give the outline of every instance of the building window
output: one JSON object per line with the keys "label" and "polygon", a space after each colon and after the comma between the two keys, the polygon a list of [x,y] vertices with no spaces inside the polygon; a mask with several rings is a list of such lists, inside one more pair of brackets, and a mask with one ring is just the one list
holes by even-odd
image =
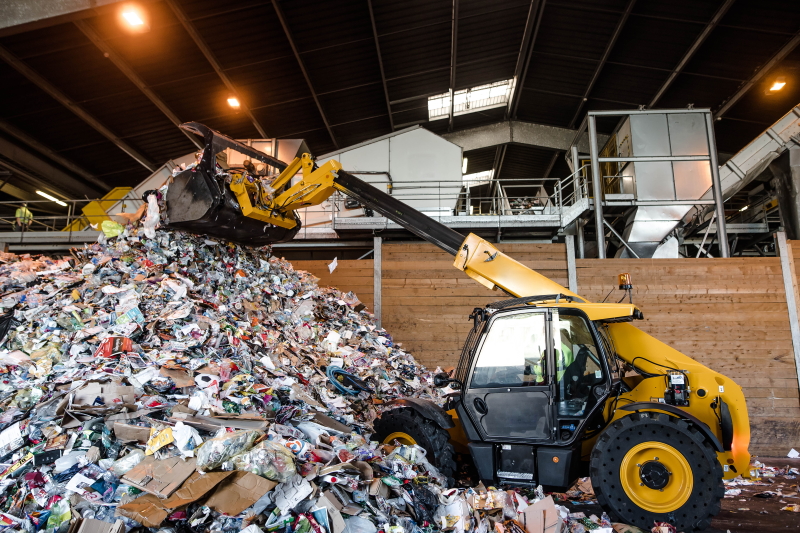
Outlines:
{"label": "building window", "polygon": [[[508,103],[513,85],[513,79],[493,83],[456,91],[454,97],[454,116],[482,110],[506,106]],[[450,113],[450,92],[428,97],[429,120],[434,120],[448,118]]]}

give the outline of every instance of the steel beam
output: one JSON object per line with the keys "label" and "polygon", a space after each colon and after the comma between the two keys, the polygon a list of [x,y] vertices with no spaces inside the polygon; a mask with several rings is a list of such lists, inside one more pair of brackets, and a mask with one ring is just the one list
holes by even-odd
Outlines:
{"label": "steel beam", "polygon": [[724,4],[720,7],[690,47],[662,85],[648,105],[648,108],[654,108],[660,99],[706,40],[716,26],[732,5],[735,0],[726,0]]}
{"label": "steel beam", "polygon": [[[508,143],[524,144],[562,151],[568,151],[574,138],[576,138],[577,130],[513,120],[458,131],[441,135],[446,139],[453,143],[462,147],[465,151]],[[584,153],[589,151],[588,141],[584,139],[578,143],[578,149]],[[600,142],[604,144],[608,137],[603,135],[597,135]]]}
{"label": "steel beam", "polygon": [[713,121],[710,114],[705,114],[707,135],[710,159],[710,163],[712,178],[712,190],[716,213],[717,221],[717,237],[719,242],[720,256],[724,258],[730,257],[726,228],[726,224],[723,193],[719,171],[718,157],[715,138]]}
{"label": "steel beam", "polygon": [[762,78],[766,74],[776,65],[779,63],[800,44],[800,30],[756,72],[730,97],[726,100],[714,114],[714,120],[720,120],[724,114]]}
{"label": "steel beam", "polygon": [[606,259],[605,246],[605,232],[604,227],[603,204],[602,178],[600,174],[600,167],[598,159],[599,146],[596,128],[596,117],[591,114],[588,117],[589,147],[591,162],[591,167],[593,191],[596,232],[596,237],[598,258],[602,259]]}
{"label": "steel beam", "polygon": [[525,27],[517,58],[514,74],[514,86],[510,95],[506,111],[505,118],[510,119],[516,111],[517,101],[522,93],[522,79],[523,71],[526,71],[530,59],[531,41],[539,22],[539,0],[531,0]]}
{"label": "steel beam", "polygon": [[521,100],[525,82],[529,68],[544,11],[546,6],[546,0],[538,0],[538,8],[528,47],[527,58],[525,61],[520,77],[516,80],[516,85],[519,89],[513,101],[509,118],[516,119],[520,100]]}
{"label": "steel beam", "polygon": [[453,128],[454,116],[455,83],[456,71],[457,45],[458,25],[458,14],[459,0],[453,0],[451,27],[451,43],[450,66],[450,107],[448,121],[448,131],[452,131]]}
{"label": "steel beam", "polygon": [[[48,188],[52,188],[67,197],[98,197],[98,189],[88,186],[84,183],[41,159],[0,136],[0,152],[4,157],[23,168],[34,172],[46,179],[50,178],[50,184],[42,179],[40,186],[46,183]],[[64,194],[68,190],[73,194]],[[59,191],[59,185],[64,189]]]}
{"label": "steel beam", "polygon": [[382,317],[382,236],[373,236],[374,244],[373,269],[373,313],[378,327],[381,327]]}
{"label": "steel beam", "polygon": [[[135,72],[95,31],[85,20],[77,20],[74,23],[78,28],[131,82],[175,125],[179,127],[184,121],[180,120],[170,108],[166,104]],[[198,137],[184,130],[179,128],[179,131],[185,135],[197,148],[202,149],[204,145],[198,141]]]}
{"label": "steel beam", "polygon": [[0,4],[0,35],[4,36],[46,27],[62,23],[67,20],[96,16],[108,10],[102,8],[118,3],[122,0],[3,0]]}
{"label": "steel beam", "polygon": [[387,110],[390,123],[391,131],[395,130],[391,106],[388,89],[382,57],[374,14],[372,0],[367,0],[369,11],[372,29],[377,55],[383,90],[386,102]]}
{"label": "steel beam", "polygon": [[580,115],[584,105],[588,100],[588,98],[600,75],[624,27],[637,0],[629,0],[628,4],[619,21],[609,42],[606,47],[600,60],[596,67],[592,77],[584,93],[576,111],[570,123],[570,128],[573,128]]}
{"label": "steel beam", "polygon": [[25,64],[4,47],[0,46],[0,57],[38,87],[63,105],[126,153],[140,164],[151,172],[155,171],[157,167],[147,158],[129,145],[81,107],[58,89],[51,83]]}
{"label": "steel beam", "polygon": [[[29,201],[37,200],[42,197],[34,193],[21,189],[15,185],[11,185],[7,181],[0,186],[0,192],[3,192],[8,195],[21,200],[31,200]],[[0,167],[6,168],[4,162],[0,160]],[[9,169],[9,171],[12,175],[15,172]]]}
{"label": "steel beam", "polygon": [[[298,49],[296,45],[287,21],[280,7],[278,0],[272,0],[272,4],[296,59],[307,84],[309,90],[315,102],[321,117],[335,147],[339,149],[339,146],[332,129],[316,93],[307,70]],[[175,0],[168,0],[171,2]]]}
{"label": "steel beam", "polygon": [[[33,185],[42,189],[53,192],[57,191],[51,185],[32,173],[12,163],[0,159],[0,167],[5,169],[16,175],[25,179]],[[33,201],[41,201],[42,197],[28,191],[19,188],[6,182],[0,187],[0,191],[4,192],[22,200]],[[59,190],[58,194],[63,194]]]}
{"label": "steel beam", "polygon": [[211,50],[190,20],[175,0],[164,0],[181,23],[196,45],[233,96],[237,98],[240,104],[240,108],[247,116],[262,138],[270,138],[252,113],[250,109],[240,96],[234,85]]}
{"label": "steel beam", "polygon": [[560,152],[559,151],[555,151],[544,173],[542,178],[543,180],[547,180],[556,162]]}
{"label": "steel beam", "polygon": [[90,182],[101,190],[107,192],[111,190],[110,186],[102,180],[79,166],[63,157],[55,151],[36,140],[9,123],[4,121],[0,120],[0,129],[27,145],[61,166]]}

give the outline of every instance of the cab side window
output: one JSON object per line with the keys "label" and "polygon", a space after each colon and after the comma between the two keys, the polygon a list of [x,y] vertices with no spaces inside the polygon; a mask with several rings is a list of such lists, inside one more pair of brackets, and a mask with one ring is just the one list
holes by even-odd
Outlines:
{"label": "cab side window", "polygon": [[546,352],[547,346],[545,328],[545,313],[522,312],[498,317],[491,323],[490,328],[483,340],[477,359],[474,373],[470,384],[470,388],[483,388],[543,385],[546,380]]}
{"label": "cab side window", "polygon": [[605,375],[599,352],[587,323],[583,318],[578,316],[561,315],[554,322],[554,349],[555,357],[559,415],[581,417],[597,402],[592,391],[594,385],[605,382]]}

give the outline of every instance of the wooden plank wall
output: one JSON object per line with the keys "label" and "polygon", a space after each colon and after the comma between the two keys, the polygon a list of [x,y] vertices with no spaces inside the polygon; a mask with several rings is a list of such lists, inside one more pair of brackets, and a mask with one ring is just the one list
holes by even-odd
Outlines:
{"label": "wooden plank wall", "polygon": [[[578,260],[578,293],[594,301],[601,301],[616,284],[618,272],[630,272],[635,286],[634,300],[643,310],[646,318],[637,325],[664,342],[733,379],[745,388],[752,428],[752,454],[784,456],[792,446],[800,450],[800,401],[779,258],[735,258],[731,259]],[[506,296],[487,290],[453,267],[451,257],[432,245],[421,243],[385,243],[383,247],[383,324],[387,331],[422,363],[431,368],[455,365],[470,325],[467,318],[472,309]],[[294,266],[320,276],[320,284],[354,291],[371,311],[373,302],[373,260],[341,261],[333,274],[328,273],[327,261],[294,261]],[[558,282],[567,285],[566,249],[562,244],[501,244],[499,249]],[[797,273],[800,278],[800,240],[792,245]],[[615,290],[608,300],[618,300],[622,294]]]}
{"label": "wooden plank wall", "polygon": [[[427,367],[454,366],[457,362],[463,343],[470,328],[468,317],[474,307],[481,307],[492,301],[508,298],[505,294],[488,290],[453,267],[453,258],[433,245],[424,243],[385,243],[383,247],[382,266],[383,289],[382,293],[383,325],[390,334]],[[566,247],[562,244],[501,243],[498,248],[521,262],[562,284],[567,284]]]}
{"label": "wooden plank wall", "polygon": [[367,259],[365,260],[340,260],[337,267],[333,273],[329,272],[328,264],[332,261],[318,260],[299,260],[291,262],[295,269],[308,271],[321,280],[317,283],[321,286],[333,286],[344,292],[353,291],[358,297],[360,301],[366,305],[368,311],[373,312],[373,297],[374,293],[373,286],[373,260]]}
{"label": "wooden plank wall", "polygon": [[[764,258],[696,259],[597,259],[577,260],[578,293],[594,301],[601,301],[615,284],[617,273],[630,272],[634,288],[633,301],[642,308],[646,320],[635,323],[641,329],[709,367],[733,379],[744,388],[751,420],[751,454],[785,456],[791,447],[800,445],[800,403],[780,258]],[[615,290],[608,300],[618,301],[623,293]]]}

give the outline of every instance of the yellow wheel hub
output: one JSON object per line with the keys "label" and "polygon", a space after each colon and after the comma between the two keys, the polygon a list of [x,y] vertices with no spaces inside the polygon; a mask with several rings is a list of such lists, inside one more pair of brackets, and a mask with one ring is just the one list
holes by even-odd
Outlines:
{"label": "yellow wheel hub", "polygon": [[394,432],[389,435],[383,440],[383,444],[391,444],[397,441],[405,445],[413,445],[417,444],[415,439],[406,433],[402,432]]}
{"label": "yellow wheel hub", "polygon": [[693,487],[693,474],[690,466],[683,454],[668,444],[652,441],[648,441],[635,446],[626,453],[620,465],[620,481],[625,492],[635,505],[645,510],[656,513],[668,513],[680,508],[690,497]]}

